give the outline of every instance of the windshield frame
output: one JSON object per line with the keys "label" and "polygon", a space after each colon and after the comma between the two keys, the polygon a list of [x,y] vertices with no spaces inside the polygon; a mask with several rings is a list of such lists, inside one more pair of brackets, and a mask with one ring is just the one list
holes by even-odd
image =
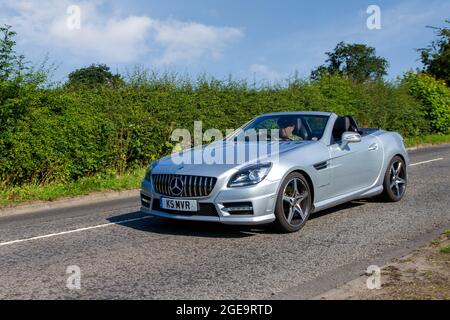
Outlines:
{"label": "windshield frame", "polygon": [[278,114],[267,114],[259,116],[247,122],[227,137],[224,139],[228,140],[232,140],[236,137],[241,133],[253,128],[250,128],[257,122],[261,122],[269,118],[277,118],[289,116],[296,117],[315,117],[327,119],[325,125],[321,133],[320,137],[317,137],[317,140],[286,140],[288,141],[282,140],[268,140],[268,141],[291,142],[317,141],[319,141],[323,138],[329,123],[331,115],[320,114],[302,113],[282,113]]}

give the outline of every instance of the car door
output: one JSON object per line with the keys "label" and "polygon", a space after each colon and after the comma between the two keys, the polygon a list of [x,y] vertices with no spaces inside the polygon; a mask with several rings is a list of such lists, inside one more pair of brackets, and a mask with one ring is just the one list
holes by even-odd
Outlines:
{"label": "car door", "polygon": [[344,148],[340,148],[340,140],[330,146],[331,170],[332,178],[329,198],[346,194],[367,188],[373,185],[376,181],[379,175],[383,160],[382,149],[380,142],[376,136],[362,136],[361,142],[350,143]]}

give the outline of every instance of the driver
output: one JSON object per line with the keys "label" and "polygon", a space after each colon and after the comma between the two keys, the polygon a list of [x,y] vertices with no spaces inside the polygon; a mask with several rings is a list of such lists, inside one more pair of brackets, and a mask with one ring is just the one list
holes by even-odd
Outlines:
{"label": "driver", "polygon": [[296,128],[296,119],[288,117],[278,119],[279,135],[280,140],[284,141],[301,140],[301,138],[293,134]]}

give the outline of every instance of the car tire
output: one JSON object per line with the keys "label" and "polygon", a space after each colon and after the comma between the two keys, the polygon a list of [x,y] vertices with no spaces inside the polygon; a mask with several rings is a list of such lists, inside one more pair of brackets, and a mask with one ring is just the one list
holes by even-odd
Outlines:
{"label": "car tire", "polygon": [[407,183],[407,168],[403,159],[399,156],[394,156],[391,160],[385,172],[383,186],[384,190],[381,196],[384,201],[391,202],[396,202],[400,201],[403,197],[406,191]]}
{"label": "car tire", "polygon": [[277,198],[275,209],[275,213],[276,219],[274,223],[276,228],[280,231],[286,233],[298,232],[306,223],[311,212],[312,204],[312,195],[309,184],[305,177],[301,174],[297,172],[293,172],[286,177],[281,184]]}

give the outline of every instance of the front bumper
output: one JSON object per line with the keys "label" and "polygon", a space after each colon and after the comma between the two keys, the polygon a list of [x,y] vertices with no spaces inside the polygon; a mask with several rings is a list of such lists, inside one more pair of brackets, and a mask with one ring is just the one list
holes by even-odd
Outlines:
{"label": "front bumper", "polygon": [[[144,181],[141,191],[141,196],[142,202],[141,211],[147,214],[167,218],[182,220],[212,222],[217,222],[225,224],[242,225],[255,225],[273,222],[275,219],[274,211],[279,181],[263,181],[258,185],[246,187],[229,188],[225,186],[216,191],[214,190],[208,197],[202,198],[185,198],[191,200],[197,200],[199,205],[203,206],[213,207],[212,213],[207,215],[192,213],[180,212],[156,209],[160,207],[153,202],[159,202],[161,195],[153,191],[151,183]],[[231,203],[251,203],[253,211],[251,214],[230,213],[225,207]],[[162,197],[171,198],[166,196]]]}

